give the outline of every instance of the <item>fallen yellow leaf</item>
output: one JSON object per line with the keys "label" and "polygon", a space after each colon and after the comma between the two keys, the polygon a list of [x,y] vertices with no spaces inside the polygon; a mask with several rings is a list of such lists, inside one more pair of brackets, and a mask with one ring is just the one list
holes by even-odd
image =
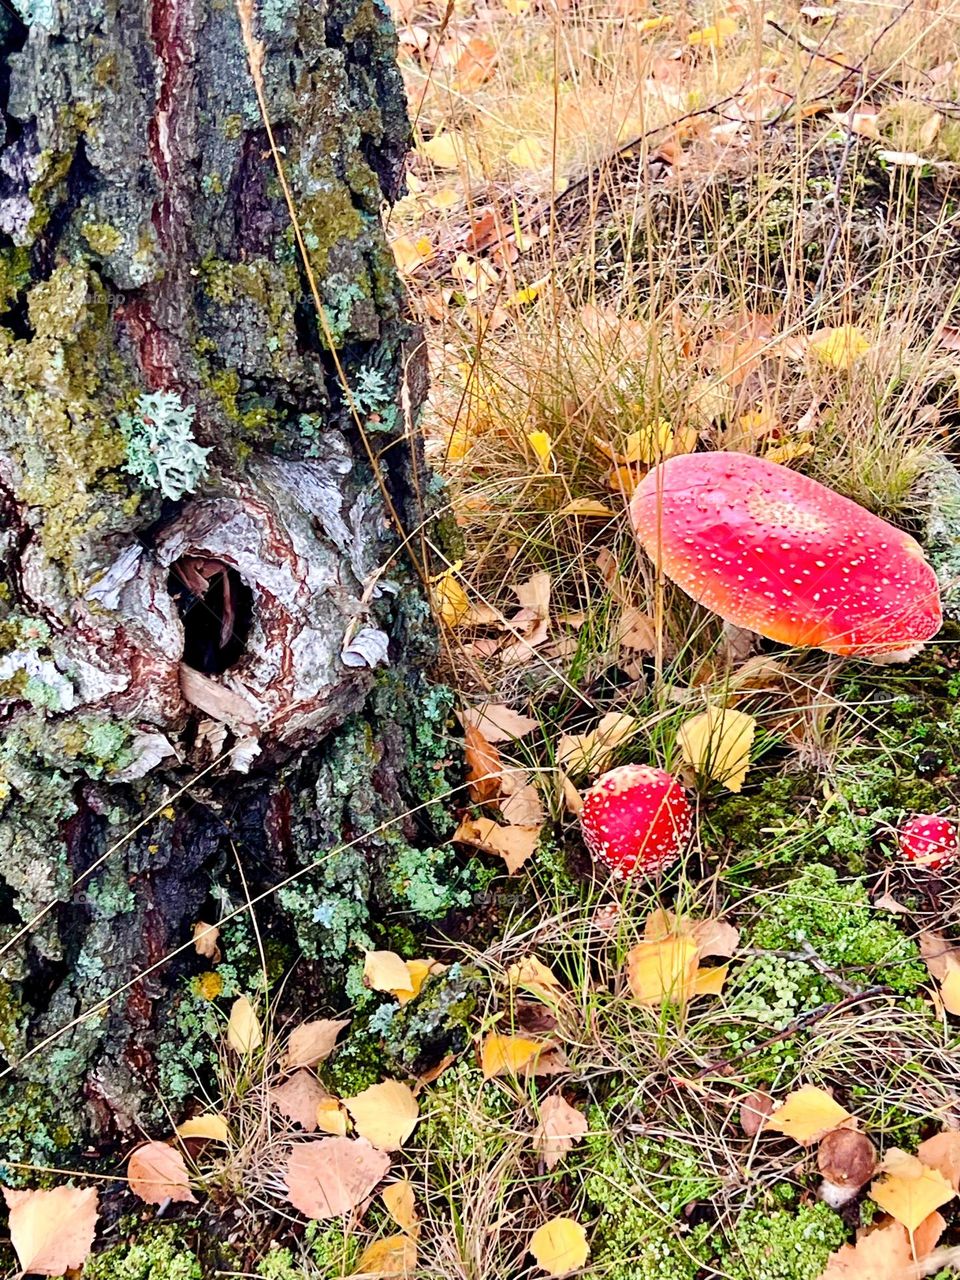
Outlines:
{"label": "fallen yellow leaf", "polygon": [[659,1005],[668,1002],[685,1005],[693,995],[698,963],[698,949],[691,937],[670,936],[656,941],[645,941],[638,944],[628,953],[626,970],[628,984],[635,999],[643,1005]]}
{"label": "fallen yellow leaf", "polygon": [[406,1178],[386,1186],[381,1193],[385,1205],[390,1215],[403,1231],[414,1235],[420,1230],[415,1204],[415,1195],[412,1183]]}
{"label": "fallen yellow leaf", "polygon": [[549,434],[543,431],[535,431],[527,433],[527,440],[538,459],[541,471],[548,473],[553,470],[552,455],[552,440]]}
{"label": "fallen yellow leaf", "polygon": [[551,1277],[561,1277],[584,1266],[589,1256],[589,1249],[585,1230],[581,1224],[572,1218],[556,1217],[543,1224],[534,1234],[530,1241],[529,1249],[540,1267]]}
{"label": "fallen yellow leaf", "polygon": [[507,1035],[496,1032],[490,1032],[485,1036],[481,1046],[481,1069],[485,1080],[504,1075],[512,1076],[516,1075],[536,1061],[540,1054],[550,1047],[549,1042],[516,1035]]}
{"label": "fallen yellow leaf", "polygon": [[263,1042],[263,1035],[259,1021],[252,1005],[246,996],[240,996],[234,1002],[231,1008],[227,1030],[227,1041],[240,1055],[247,1055],[261,1046]]}
{"label": "fallen yellow leaf", "polygon": [[611,712],[604,716],[594,729],[585,734],[561,736],[557,748],[557,764],[570,775],[598,774],[604,771],[618,748],[639,732],[640,722],[636,717],[623,713]]}
{"label": "fallen yellow leaf", "polygon": [[356,1270],[349,1274],[353,1277],[369,1277],[373,1280],[383,1280],[411,1276],[415,1273],[417,1265],[417,1242],[408,1234],[396,1234],[373,1242],[364,1250],[358,1261]]}
{"label": "fallen yellow leaf", "polygon": [[364,985],[373,990],[395,993],[399,991],[413,993],[413,981],[406,962],[397,954],[389,951],[370,951],[365,953],[363,976]]}
{"label": "fallen yellow leaf", "polygon": [[821,363],[838,370],[846,370],[869,350],[871,345],[860,329],[851,325],[820,329],[809,338],[808,350]]}
{"label": "fallen yellow leaf", "polygon": [[458,169],[465,154],[465,147],[462,135],[454,131],[439,133],[427,141],[420,143],[418,150],[436,167],[442,169]]}
{"label": "fallen yellow leaf", "polygon": [[421,236],[416,239],[408,235],[400,235],[390,243],[393,252],[398,272],[402,275],[409,275],[429,259],[433,252],[430,240],[425,236]]}
{"label": "fallen yellow leaf", "polygon": [[947,972],[940,985],[940,997],[947,1012],[955,1016],[960,1016],[960,956],[955,952],[949,952],[946,958]]}
{"label": "fallen yellow leaf", "polygon": [[524,136],[511,148],[506,157],[509,163],[528,170],[536,170],[544,167],[549,158],[548,152],[539,139],[531,136]]}
{"label": "fallen yellow leaf", "polygon": [[719,782],[735,793],[740,791],[749,767],[750,753],[756,726],[754,717],[733,708],[711,706],[703,713],[684,723],[679,730],[678,739],[683,759],[705,780]]}
{"label": "fallen yellow leaf", "polygon": [[330,1097],[317,1102],[316,1117],[317,1128],[325,1133],[339,1137],[346,1137],[348,1124],[346,1113],[336,1098]]}
{"label": "fallen yellow leaf", "polygon": [[488,818],[467,818],[453,835],[453,840],[477,846],[502,858],[510,875],[515,874],[535,852],[540,838],[540,827],[501,825]]}
{"label": "fallen yellow leaf", "polygon": [[225,1119],[218,1113],[212,1113],[188,1119],[175,1128],[177,1135],[182,1138],[206,1139],[223,1143],[229,1143],[231,1135]]}
{"label": "fallen yellow leaf", "polygon": [[579,498],[572,500],[559,509],[557,514],[563,516],[575,516],[605,518],[614,518],[618,514],[605,504],[593,499]]}
{"label": "fallen yellow leaf", "polygon": [[896,1148],[892,1148],[887,1151],[881,1166],[881,1176],[871,1184],[869,1195],[874,1201],[912,1234],[928,1216],[955,1196],[956,1192],[940,1171],[923,1164],[919,1159]]}
{"label": "fallen yellow leaf", "polygon": [[805,1146],[815,1143],[828,1132],[850,1121],[853,1117],[832,1096],[822,1089],[812,1085],[804,1085],[787,1096],[784,1102],[766,1121],[765,1129],[780,1133]]}
{"label": "fallen yellow leaf", "polygon": [[688,43],[693,46],[705,46],[719,48],[738,31],[739,27],[735,19],[728,17],[724,17],[717,20],[716,24],[691,32],[688,36]]}
{"label": "fallen yellow leaf", "polygon": [[470,606],[467,594],[457,577],[455,568],[451,568],[439,576],[433,584],[432,593],[435,606],[443,623],[450,628],[454,628],[469,612]]}
{"label": "fallen yellow leaf", "polygon": [[369,1087],[354,1097],[342,1100],[353,1120],[357,1133],[377,1148],[384,1151],[398,1150],[411,1134],[419,1119],[419,1105],[410,1087],[398,1081],[388,1080]]}

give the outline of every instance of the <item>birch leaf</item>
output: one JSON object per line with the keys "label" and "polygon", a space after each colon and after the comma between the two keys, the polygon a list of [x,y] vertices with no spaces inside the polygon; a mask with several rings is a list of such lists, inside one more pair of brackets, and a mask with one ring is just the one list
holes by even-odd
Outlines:
{"label": "birch leaf", "polygon": [[287,1069],[302,1067],[313,1067],[328,1057],[335,1047],[339,1033],[349,1025],[349,1020],[321,1019],[301,1024],[290,1034],[284,1064]]}
{"label": "birch leaf", "polygon": [[919,1158],[891,1147],[883,1160],[881,1177],[871,1184],[870,1196],[877,1204],[905,1227],[911,1234],[932,1213],[955,1197],[956,1192],[939,1169],[929,1168]]}
{"label": "birch leaf", "polygon": [[128,1161],[127,1174],[131,1191],[139,1198],[147,1203],[160,1205],[167,1199],[178,1202],[197,1202],[189,1186],[189,1178],[182,1154],[175,1148],[163,1142],[153,1141],[145,1144],[135,1150]]}
{"label": "birch leaf", "polygon": [[733,708],[710,706],[707,711],[685,722],[679,730],[678,739],[682,757],[698,774],[709,781],[717,781],[733,792],[740,792],[750,764],[750,753],[756,726],[754,717]]}
{"label": "birch leaf", "polygon": [[286,1177],[289,1202],[308,1217],[317,1220],[327,1220],[349,1212],[369,1197],[390,1167],[390,1158],[362,1138],[331,1137],[297,1144],[288,1160]]}
{"label": "birch leaf", "polygon": [[413,1276],[417,1266],[417,1241],[407,1234],[395,1234],[370,1243],[361,1255],[355,1271],[349,1274],[353,1277],[370,1277],[370,1280],[382,1280]]}
{"label": "birch leaf", "polygon": [[403,1231],[415,1235],[419,1229],[419,1224],[415,1204],[414,1186],[406,1178],[386,1186],[381,1194],[385,1205],[391,1217]]}
{"label": "birch leaf", "polygon": [[263,1044],[262,1030],[254,1008],[246,996],[240,996],[234,1002],[231,1008],[227,1030],[227,1041],[238,1054],[246,1055],[251,1053]]}
{"label": "birch leaf", "polygon": [[9,1231],[11,1243],[24,1273],[58,1277],[68,1270],[81,1268],[90,1254],[98,1220],[98,1193],[95,1187],[60,1186],[45,1190],[15,1190],[3,1187],[3,1193],[9,1212]]}
{"label": "birch leaf", "polygon": [[553,1094],[545,1099],[540,1109],[540,1122],[533,1136],[534,1149],[543,1157],[547,1169],[551,1170],[559,1161],[588,1131],[589,1125],[585,1116],[567,1103],[560,1094]]}
{"label": "birch leaf", "polygon": [[318,1128],[317,1115],[319,1105],[329,1099],[330,1095],[319,1083],[313,1074],[305,1068],[301,1068],[282,1084],[269,1090],[269,1101],[282,1114],[299,1125],[307,1132],[314,1132]]}
{"label": "birch leaf", "polygon": [[365,953],[363,980],[366,987],[374,990],[394,993],[398,991],[413,992],[412,980],[405,961],[397,954],[389,951],[370,951]]}
{"label": "birch leaf", "polygon": [[342,1100],[353,1119],[358,1134],[379,1149],[386,1151],[398,1150],[409,1137],[419,1120],[419,1105],[411,1089],[401,1082],[389,1080],[369,1087],[354,1097]]}
{"label": "birch leaf", "polygon": [[581,1224],[570,1218],[556,1217],[541,1226],[530,1240],[529,1249],[540,1267],[551,1277],[561,1277],[584,1266],[589,1256],[589,1250],[585,1230]]}
{"label": "birch leaf", "polygon": [[179,1137],[217,1141],[228,1145],[231,1139],[230,1131],[224,1117],[218,1113],[209,1113],[186,1120],[177,1127],[176,1132]]}
{"label": "birch leaf", "polygon": [[507,1035],[496,1032],[490,1032],[485,1037],[481,1046],[481,1066],[484,1079],[488,1080],[498,1076],[515,1076],[534,1063],[541,1053],[550,1046],[548,1042],[517,1035]]}
{"label": "birch leaf", "polygon": [[765,1128],[782,1134],[805,1146],[815,1143],[829,1131],[849,1122],[853,1117],[830,1094],[813,1085],[804,1085],[787,1096],[784,1102],[766,1121]]}

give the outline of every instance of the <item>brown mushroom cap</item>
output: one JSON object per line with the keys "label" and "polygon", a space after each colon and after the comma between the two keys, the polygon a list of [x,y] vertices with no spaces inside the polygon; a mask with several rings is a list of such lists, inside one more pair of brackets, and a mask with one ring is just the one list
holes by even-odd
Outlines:
{"label": "brown mushroom cap", "polygon": [[814,480],[779,464],[737,452],[709,452],[672,457],[647,473],[631,501],[631,516],[638,539],[663,572],[695,599],[731,623],[792,646],[811,647],[883,661],[907,660],[938,631],[942,623],[938,580],[915,539]]}

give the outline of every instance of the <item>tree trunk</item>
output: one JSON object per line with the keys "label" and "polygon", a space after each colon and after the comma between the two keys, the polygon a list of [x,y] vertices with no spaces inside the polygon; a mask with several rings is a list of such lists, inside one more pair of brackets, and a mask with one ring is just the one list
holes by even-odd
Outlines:
{"label": "tree trunk", "polygon": [[[434,645],[422,588],[402,555],[394,518],[420,522],[410,420],[423,398],[424,367],[381,227],[380,204],[397,196],[409,129],[389,18],[375,0],[260,0],[253,33],[264,44],[264,98],[326,316],[319,318],[269,145],[233,0],[15,0],[21,17],[0,10],[2,133],[0,161],[0,724],[0,907],[3,923],[0,1047],[5,1058],[0,1146],[9,1159],[59,1163],[75,1141],[116,1139],[188,1093],[216,1001],[256,982],[261,966],[246,902],[252,898],[272,977],[300,960],[295,985],[304,1011],[338,990],[356,993],[359,949],[398,938],[388,918],[437,917],[466,898],[468,884],[436,840],[449,697],[422,679]],[[194,923],[224,919],[219,967],[190,946]]]}

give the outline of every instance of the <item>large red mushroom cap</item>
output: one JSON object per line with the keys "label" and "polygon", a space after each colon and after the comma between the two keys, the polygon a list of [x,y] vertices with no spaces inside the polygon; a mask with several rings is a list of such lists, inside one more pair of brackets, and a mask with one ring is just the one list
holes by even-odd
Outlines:
{"label": "large red mushroom cap", "polygon": [[692,825],[692,813],[682,787],[675,777],[660,769],[630,763],[611,770],[601,776],[584,795],[580,821],[584,840],[592,856],[622,879],[637,870],[645,873],[658,872],[676,860],[690,836]]}
{"label": "large red mushroom cap", "polygon": [[708,452],[672,457],[650,471],[638,487],[631,503],[631,518],[639,541],[665,574],[696,600],[730,622],[791,646],[813,647],[879,661],[902,661],[914,656],[942,624],[938,581],[917,542],[907,534],[808,477],[768,460],[734,452]]}
{"label": "large red mushroom cap", "polygon": [[931,870],[937,870],[955,859],[960,851],[955,824],[939,815],[916,815],[903,825],[898,834],[899,847],[904,858]]}

